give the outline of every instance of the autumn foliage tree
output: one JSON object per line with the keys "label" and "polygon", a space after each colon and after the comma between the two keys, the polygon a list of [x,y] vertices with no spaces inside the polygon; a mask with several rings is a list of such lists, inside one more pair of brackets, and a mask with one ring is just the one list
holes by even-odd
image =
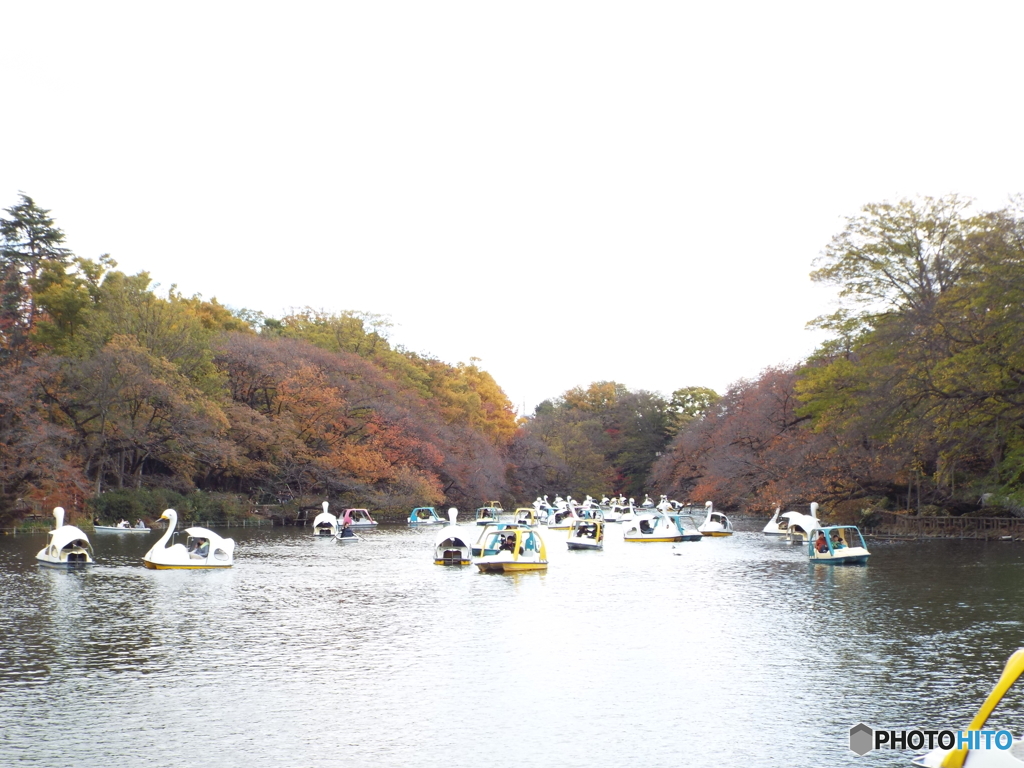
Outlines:
{"label": "autumn foliage tree", "polygon": [[544,489],[581,496],[614,493],[641,498],[645,492],[654,492],[648,477],[652,465],[666,446],[672,433],[688,418],[683,410],[686,406],[699,413],[698,396],[709,402],[718,397],[712,390],[693,388],[694,402],[689,402],[683,395],[671,401],[655,393],[630,390],[617,382],[595,382],[588,386],[570,389],[557,399],[540,404],[515,441],[516,470],[510,475],[513,487]]}
{"label": "autumn foliage tree", "polygon": [[347,503],[388,507],[447,502],[467,505],[498,496],[507,485],[505,457],[517,429],[511,404],[491,376],[471,361],[454,365],[392,347],[387,338],[388,318],[367,313],[297,310],[279,320],[171,290],[164,296],[155,295],[148,274],[125,275],[111,258],[83,259],[69,252],[49,213],[24,196],[0,221],[0,477],[0,506],[10,506],[17,498],[78,498],[112,489],[226,490],[259,501],[325,496]]}
{"label": "autumn foliage tree", "polygon": [[821,255],[812,279],[839,287],[839,310],[812,323],[833,334],[805,364],[789,370],[769,370],[754,382],[740,382],[702,418],[683,427],[654,476],[679,492],[714,495],[730,503],[764,507],[796,501],[858,499],[909,509],[968,508],[984,493],[994,493],[1011,505],[1024,505],[1024,354],[1019,343],[1024,334],[1024,211],[1018,199],[1002,210],[976,213],[968,201],[953,196],[868,205],[850,219]]}

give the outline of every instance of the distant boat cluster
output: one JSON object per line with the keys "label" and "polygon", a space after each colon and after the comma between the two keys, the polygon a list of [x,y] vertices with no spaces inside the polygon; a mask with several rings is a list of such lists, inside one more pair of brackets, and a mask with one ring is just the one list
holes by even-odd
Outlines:
{"label": "distant boat cluster", "polygon": [[[445,526],[434,539],[433,556],[436,565],[451,566],[476,565],[480,571],[505,573],[548,569],[547,545],[541,532],[565,531],[567,549],[603,551],[607,525],[621,525],[624,542],[683,543],[733,535],[732,521],[709,500],[701,506],[673,501],[662,495],[656,504],[648,494],[640,504],[623,497],[595,499],[588,495],[582,502],[557,496],[550,503],[547,496],[538,497],[532,504],[507,513],[499,501],[490,501],[476,510],[471,526],[458,526],[458,510],[451,507],[443,518],[434,507],[414,507],[408,519],[408,526]],[[810,514],[777,510],[763,530],[764,535],[807,546],[810,561],[832,564],[863,564],[869,555],[863,537],[855,526],[822,526],[816,517],[818,504],[811,504]],[[232,568],[235,542],[203,527],[186,528],[186,543],[172,543],[177,523],[177,511],[168,508],[160,516],[169,523],[161,538],[143,555],[143,564],[152,570]],[[86,534],[77,527],[64,524],[64,508],[54,508],[55,527],[36,559],[43,566],[69,568],[93,564],[92,547]],[[356,544],[362,539],[355,531],[375,528],[378,524],[365,508],[346,508],[339,516],[331,513],[326,500],[313,522],[313,538]],[[150,529],[140,519],[133,528],[125,519],[112,526],[93,526],[96,533],[117,534],[149,533]]]}

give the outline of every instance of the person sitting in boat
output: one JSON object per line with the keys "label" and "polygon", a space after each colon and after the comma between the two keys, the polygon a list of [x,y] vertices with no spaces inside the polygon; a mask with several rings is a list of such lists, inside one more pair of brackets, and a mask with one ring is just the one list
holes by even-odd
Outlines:
{"label": "person sitting in boat", "polygon": [[145,526],[142,520],[138,519],[135,527],[139,529],[141,529],[145,528]]}
{"label": "person sitting in boat", "polygon": [[515,544],[515,539],[514,535],[510,535],[503,537],[498,551],[506,551],[513,552]]}
{"label": "person sitting in boat", "polygon": [[832,545],[833,549],[843,548],[847,546],[843,541],[839,533],[837,531],[832,533]]}
{"label": "person sitting in boat", "polygon": [[125,529],[129,528],[129,524],[126,520],[122,519],[118,524],[117,527],[120,528],[125,528]]}
{"label": "person sitting in boat", "polygon": [[820,532],[818,538],[815,543],[816,550],[820,553],[827,553],[829,550],[828,543],[824,533]]}
{"label": "person sitting in boat", "polygon": [[209,540],[204,538],[198,538],[193,540],[194,546],[190,553],[193,555],[202,558],[206,558],[209,553]]}

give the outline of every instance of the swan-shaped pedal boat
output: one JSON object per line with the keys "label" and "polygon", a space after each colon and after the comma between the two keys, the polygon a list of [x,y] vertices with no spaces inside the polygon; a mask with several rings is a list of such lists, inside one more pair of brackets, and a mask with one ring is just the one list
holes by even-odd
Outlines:
{"label": "swan-shaped pedal boat", "polygon": [[316,538],[333,538],[338,532],[339,521],[337,517],[328,511],[329,502],[325,500],[322,504],[323,511],[317,515],[313,522],[313,536]]}
{"label": "swan-shaped pedal boat", "polygon": [[163,535],[143,557],[144,566],[151,569],[199,569],[228,568],[233,565],[234,540],[228,538],[223,538],[208,529],[200,527],[192,527],[185,530],[188,537],[188,546],[178,543],[167,546],[177,524],[177,512],[172,509],[166,509],[159,518],[169,520],[167,529]]}
{"label": "swan-shaped pedal boat", "polygon": [[[1008,745],[1000,736],[983,738],[980,732],[970,738],[975,747],[966,746],[948,749],[938,748],[914,758],[912,764],[926,768],[1021,768],[1024,764],[1024,739],[1014,740],[1007,730],[998,732],[1010,736]],[[990,715],[1009,689],[1024,672],[1024,648],[1019,648],[1008,660],[998,681],[965,731],[982,731]],[[988,739],[990,748],[984,748]],[[997,734],[990,730],[983,733]]]}
{"label": "swan-shaped pedal boat", "polygon": [[85,566],[94,562],[90,553],[92,547],[85,533],[75,526],[63,524],[65,510],[61,507],[55,507],[53,513],[56,523],[55,529],[49,532],[46,546],[36,555],[36,559],[39,564],[47,567],[68,568]]}
{"label": "swan-shaped pedal boat", "polygon": [[731,523],[725,514],[714,510],[712,501],[705,502],[706,515],[704,520],[698,528],[704,536],[721,537],[733,535],[733,529]]}
{"label": "swan-shaped pedal boat", "polygon": [[666,514],[659,512],[652,512],[648,511],[637,516],[636,520],[626,524],[623,535],[624,542],[678,542],[683,540],[683,535],[676,523]]}
{"label": "swan-shaped pedal boat", "polygon": [[448,509],[449,527],[443,530],[439,531],[435,539],[434,560],[435,565],[456,566],[471,565],[471,548],[463,533],[456,525],[458,511],[455,507]]}
{"label": "swan-shaped pedal boat", "polygon": [[817,502],[811,502],[810,507],[810,514],[805,514],[793,511],[787,512],[781,516],[786,522],[786,530],[785,537],[787,542],[793,544],[806,544],[812,530],[823,527],[821,523],[817,518],[817,510],[819,506]]}

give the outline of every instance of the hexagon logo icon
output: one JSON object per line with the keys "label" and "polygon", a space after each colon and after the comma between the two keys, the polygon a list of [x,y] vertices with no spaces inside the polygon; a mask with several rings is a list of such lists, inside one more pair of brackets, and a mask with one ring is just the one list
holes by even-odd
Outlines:
{"label": "hexagon logo icon", "polygon": [[873,749],[873,729],[869,726],[861,722],[850,728],[849,735],[849,749],[860,756],[863,756]]}

